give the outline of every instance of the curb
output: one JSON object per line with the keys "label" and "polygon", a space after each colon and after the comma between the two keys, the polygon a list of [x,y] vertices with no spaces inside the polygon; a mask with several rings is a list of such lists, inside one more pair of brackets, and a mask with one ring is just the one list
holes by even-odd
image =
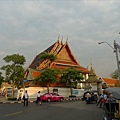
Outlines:
{"label": "curb", "polygon": [[[20,104],[24,102],[22,101],[2,101],[4,102],[0,102],[0,104]],[[79,98],[64,98],[66,99],[62,102],[67,101],[79,101],[80,100],[81,101],[83,99]],[[35,103],[37,101],[34,100],[32,101],[28,101],[28,103]]]}
{"label": "curb", "polygon": [[67,98],[63,101],[72,101],[75,100],[73,101],[77,100],[75,101],[79,100],[83,100],[80,98]]}

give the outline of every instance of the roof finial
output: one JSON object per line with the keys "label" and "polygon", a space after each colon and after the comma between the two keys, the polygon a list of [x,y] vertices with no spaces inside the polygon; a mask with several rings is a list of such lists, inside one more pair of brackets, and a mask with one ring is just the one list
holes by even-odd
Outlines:
{"label": "roof finial", "polygon": [[67,42],[68,40],[68,35],[67,37]]}
{"label": "roof finial", "polygon": [[62,37],[61,42],[63,39],[63,34]]}
{"label": "roof finial", "polygon": [[61,45],[63,45],[63,36],[62,34]]}
{"label": "roof finial", "polygon": [[91,65],[90,70],[90,74],[95,74],[95,71],[92,65],[92,60],[90,58],[90,67]]}
{"label": "roof finial", "polygon": [[90,59],[90,65],[92,69],[92,59]]}
{"label": "roof finial", "polygon": [[68,44],[68,35],[67,37],[66,44]]}
{"label": "roof finial", "polygon": [[58,40],[59,42],[60,35],[59,33],[58,36]]}

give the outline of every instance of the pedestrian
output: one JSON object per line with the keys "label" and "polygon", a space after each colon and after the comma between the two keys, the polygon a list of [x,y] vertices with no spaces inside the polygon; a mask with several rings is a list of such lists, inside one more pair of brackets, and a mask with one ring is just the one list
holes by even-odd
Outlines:
{"label": "pedestrian", "polygon": [[24,104],[24,106],[28,106],[28,95],[27,90],[26,90],[23,96]]}
{"label": "pedestrian", "polygon": [[36,104],[39,104],[37,103],[41,104],[40,95],[41,97],[40,91],[38,91],[37,95]]}
{"label": "pedestrian", "polygon": [[22,94],[20,90],[18,97],[18,101],[21,101]]}
{"label": "pedestrian", "polygon": [[105,102],[106,102],[107,98],[107,96],[104,92],[103,97],[100,103],[100,107],[102,108],[103,107]]}
{"label": "pedestrian", "polygon": [[97,104],[97,106],[100,104],[103,97],[103,95],[101,93],[98,101]]}

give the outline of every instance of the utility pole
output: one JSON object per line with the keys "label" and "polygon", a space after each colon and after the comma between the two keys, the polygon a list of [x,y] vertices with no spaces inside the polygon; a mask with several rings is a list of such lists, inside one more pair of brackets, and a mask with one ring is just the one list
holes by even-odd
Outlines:
{"label": "utility pole", "polygon": [[99,44],[106,43],[107,45],[113,49],[114,53],[116,53],[116,59],[118,71],[118,75],[119,83],[120,85],[120,68],[119,63],[118,50],[118,45],[114,39],[114,47],[113,47],[108,43],[106,41],[97,43]]}
{"label": "utility pole", "polygon": [[116,58],[118,70],[118,75],[119,81],[120,83],[120,68],[119,64],[118,51],[118,45],[114,39],[114,51],[116,54]]}

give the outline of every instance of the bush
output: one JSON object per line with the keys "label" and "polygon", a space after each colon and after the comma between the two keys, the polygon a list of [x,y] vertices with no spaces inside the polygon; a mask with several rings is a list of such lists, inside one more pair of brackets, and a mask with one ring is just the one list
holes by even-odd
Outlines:
{"label": "bush", "polygon": [[8,100],[15,101],[13,100],[17,100],[17,98],[8,98]]}
{"label": "bush", "polygon": [[74,95],[70,96],[68,97],[77,97]]}

